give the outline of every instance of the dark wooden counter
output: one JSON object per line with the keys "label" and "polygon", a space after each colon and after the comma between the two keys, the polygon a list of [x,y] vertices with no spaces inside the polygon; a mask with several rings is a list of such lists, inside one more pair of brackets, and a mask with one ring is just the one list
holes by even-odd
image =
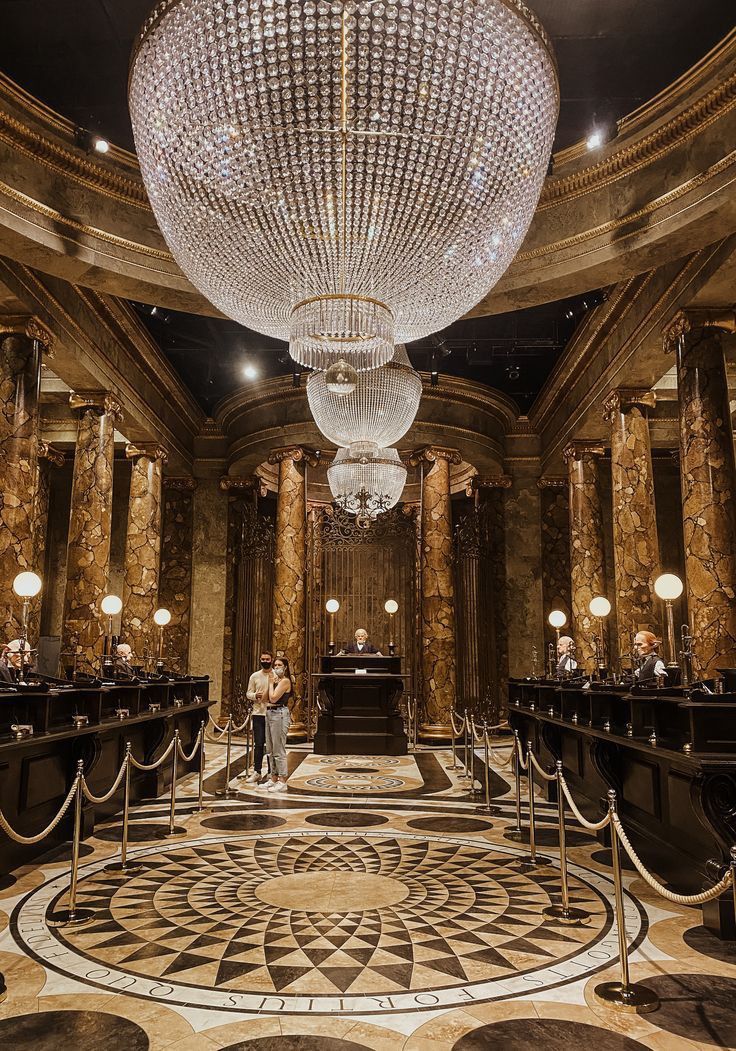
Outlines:
{"label": "dark wooden counter", "polygon": [[[178,728],[184,750],[190,752],[210,706],[208,678],[182,678],[83,686],[23,687],[16,692],[0,691],[0,807],[11,826],[23,835],[35,835],[56,815],[73,781],[78,760],[82,759],[90,790],[99,796],[109,789],[123,761],[127,741],[138,761],[149,764],[164,752]],[[0,876],[70,839],[70,814],[49,837],[34,847],[17,845],[0,831]],[[131,795],[134,800],[157,797],[170,781],[170,762],[153,772],[131,771]],[[84,806],[84,836],[92,834],[95,819],[112,817],[122,806],[122,788],[106,805]],[[34,735],[17,739],[10,727],[20,724],[32,724]],[[199,769],[199,752],[191,764],[179,763],[181,775]],[[77,728],[72,717],[86,715],[88,723]]]}
{"label": "dark wooden counter", "polygon": [[[563,762],[566,778],[578,805],[587,818],[598,819],[605,813],[607,789],[616,789],[620,816],[636,850],[650,870],[680,893],[696,893],[715,883],[728,864],[730,848],[736,844],[736,694],[716,695],[674,688],[663,690],[595,684],[588,689],[554,681],[528,680],[509,681],[509,721],[523,743],[530,740],[540,761],[551,769],[556,759]],[[704,923],[722,937],[736,937],[732,894],[703,907]]]}

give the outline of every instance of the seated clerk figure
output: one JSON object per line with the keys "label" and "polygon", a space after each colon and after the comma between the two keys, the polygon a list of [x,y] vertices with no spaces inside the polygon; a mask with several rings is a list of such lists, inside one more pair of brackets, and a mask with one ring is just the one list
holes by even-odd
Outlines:
{"label": "seated clerk figure", "polygon": [[133,654],[131,646],[126,643],[121,643],[117,645],[113,665],[114,675],[119,678],[131,678],[135,677],[136,673],[132,663],[133,659]]}
{"label": "seated clerk figure", "polygon": [[360,628],[355,631],[354,641],[346,645],[342,652],[345,654],[368,654],[381,656],[380,651],[375,648],[368,640],[368,633],[364,628]]}
{"label": "seated clerk figure", "polygon": [[[0,661],[0,683],[15,683],[21,680],[21,643],[19,639],[15,639],[5,646]],[[24,648],[23,664],[26,676],[32,669],[32,651],[30,645],[26,642]]]}
{"label": "seated clerk figure", "polygon": [[641,683],[647,682],[654,683],[658,677],[668,677],[665,665],[658,653],[659,642],[652,632],[644,630],[636,634],[634,642],[637,655],[643,659],[639,668],[635,669],[634,674],[636,682]]}
{"label": "seated clerk figure", "polygon": [[557,644],[557,655],[558,659],[556,673],[558,677],[568,676],[577,670],[578,666],[574,656],[574,643],[572,638],[568,636],[561,636]]}

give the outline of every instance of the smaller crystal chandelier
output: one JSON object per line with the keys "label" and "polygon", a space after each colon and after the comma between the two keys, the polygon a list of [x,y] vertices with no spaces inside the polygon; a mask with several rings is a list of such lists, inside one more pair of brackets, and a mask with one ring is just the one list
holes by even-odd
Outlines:
{"label": "smaller crystal chandelier", "polygon": [[353,390],[336,389],[331,382],[334,366],[326,372],[312,372],[307,381],[307,396],[312,414],[319,429],[328,440],[339,447],[346,447],[357,442],[369,442],[384,448],[395,446],[407,432],[415,419],[419,406],[422,390],[421,378],[411,365],[404,344],[398,344],[389,363],[377,369],[355,374],[355,384]]}
{"label": "smaller crystal chandelier", "polygon": [[359,525],[367,527],[373,519],[394,507],[401,497],[406,481],[407,471],[401,461],[397,450],[393,448],[356,448],[351,449],[339,449],[335,458],[327,473],[330,489],[336,503],[349,513],[355,514]]}

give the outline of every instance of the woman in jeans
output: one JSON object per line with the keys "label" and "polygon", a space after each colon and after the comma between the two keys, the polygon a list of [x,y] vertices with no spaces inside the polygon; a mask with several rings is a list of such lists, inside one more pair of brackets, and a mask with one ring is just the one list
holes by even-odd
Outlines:
{"label": "woman in jeans", "polygon": [[288,731],[290,723],[289,702],[292,692],[292,686],[288,661],[278,656],[273,662],[268,694],[266,717],[266,749],[270,759],[271,780],[260,786],[269,791],[278,792],[286,790],[287,768],[286,748]]}

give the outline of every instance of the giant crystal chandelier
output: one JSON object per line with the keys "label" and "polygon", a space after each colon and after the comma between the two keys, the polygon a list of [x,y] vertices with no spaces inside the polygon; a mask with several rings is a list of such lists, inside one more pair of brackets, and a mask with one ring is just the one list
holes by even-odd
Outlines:
{"label": "giant crystal chandelier", "polygon": [[366,525],[378,515],[392,509],[400,499],[405,485],[407,472],[396,449],[390,448],[363,449],[355,455],[349,449],[339,449],[335,458],[327,473],[330,489],[336,503],[357,517],[359,524]]}
{"label": "giant crystal chandelier", "polygon": [[547,170],[558,109],[557,74],[548,39],[534,16],[519,0],[414,0],[317,3],[301,0],[160,0],[142,29],[131,63],[129,99],[137,150],[148,195],[163,235],[186,277],[223,313],[262,333],[290,340],[290,353],[300,364],[323,369],[342,357],[358,369],[376,368],[390,360],[395,343],[415,340],[447,326],[484,297],[508,267],[526,234]]}
{"label": "giant crystal chandelier", "polygon": [[307,381],[307,395],[311,412],[320,431],[329,441],[339,447],[351,446],[355,443],[372,443],[376,446],[387,447],[393,446],[403,438],[416,417],[421,397],[422,383],[420,376],[411,366],[405,347],[401,344],[396,347],[391,361],[384,366],[358,374],[354,390],[346,394],[331,392],[325,372],[312,372]]}

